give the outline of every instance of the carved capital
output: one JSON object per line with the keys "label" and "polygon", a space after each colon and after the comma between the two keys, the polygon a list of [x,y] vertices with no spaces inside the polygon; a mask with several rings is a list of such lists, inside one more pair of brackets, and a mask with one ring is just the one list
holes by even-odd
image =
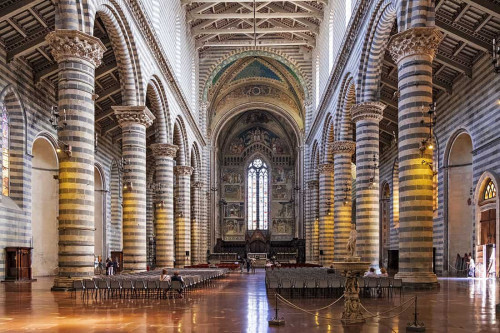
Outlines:
{"label": "carved capital", "polygon": [[356,144],[354,141],[340,140],[339,141],[335,141],[332,145],[332,153],[335,154],[350,154],[350,155],[354,154],[356,146]]}
{"label": "carved capital", "polygon": [[327,163],[319,165],[318,170],[320,174],[325,173],[333,173],[334,171],[334,164],[332,163]]}
{"label": "carved capital", "polygon": [[317,189],[319,185],[319,184],[318,180],[309,180],[308,183],[308,188],[311,189]]}
{"label": "carved capital", "polygon": [[383,118],[383,110],[385,109],[386,105],[380,102],[365,102],[354,105],[351,109],[351,118],[353,122],[364,120],[372,120],[378,122]]}
{"label": "carved capital", "polygon": [[433,58],[438,47],[444,36],[438,27],[416,27],[397,34],[391,37],[388,47],[390,53],[395,62],[397,63],[407,56],[418,55],[428,55]]}
{"label": "carved capital", "polygon": [[146,128],[152,125],[153,121],[155,120],[155,116],[151,112],[146,106],[112,106],[112,108],[120,126],[123,127],[129,124],[140,124],[145,126]]}
{"label": "carved capital", "polygon": [[176,145],[164,143],[156,143],[150,145],[151,148],[155,157],[166,157],[175,158],[178,148],[178,146]]}
{"label": "carved capital", "polygon": [[97,68],[101,63],[101,61],[106,48],[99,38],[87,34],[76,30],[57,29],[46,36],[46,40],[51,48],[51,52],[54,58],[58,63],[66,60],[75,59],[82,59],[92,64]]}
{"label": "carved capital", "polygon": [[192,167],[188,166],[176,166],[175,169],[175,174],[179,176],[191,176],[194,169]]}

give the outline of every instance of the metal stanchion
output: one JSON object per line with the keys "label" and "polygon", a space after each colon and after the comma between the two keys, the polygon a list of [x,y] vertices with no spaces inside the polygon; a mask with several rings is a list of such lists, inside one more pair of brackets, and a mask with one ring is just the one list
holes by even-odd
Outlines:
{"label": "metal stanchion", "polygon": [[285,325],[285,321],[284,318],[279,318],[278,315],[278,295],[279,294],[275,293],[275,317],[272,319],[268,321],[269,326],[280,326]]}
{"label": "metal stanchion", "polygon": [[406,332],[425,332],[425,325],[423,322],[419,322],[418,320],[417,303],[417,296],[415,296],[414,318],[414,321],[409,323],[408,324],[406,328]]}

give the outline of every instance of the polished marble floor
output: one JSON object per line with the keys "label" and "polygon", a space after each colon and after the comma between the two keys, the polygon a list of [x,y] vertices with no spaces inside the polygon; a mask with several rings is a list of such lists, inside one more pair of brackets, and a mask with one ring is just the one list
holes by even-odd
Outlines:
{"label": "polished marble floor", "polygon": [[[70,293],[50,292],[52,278],[41,278],[31,284],[1,283],[0,288],[0,332],[115,332],[284,332],[405,332],[405,326],[413,317],[411,309],[392,319],[370,319],[362,326],[342,327],[337,320],[329,320],[322,317],[339,318],[343,306],[339,303],[316,316],[285,307],[280,313],[286,320],[285,327],[269,328],[267,320],[273,316],[274,298],[267,295],[264,283],[264,271],[259,271],[254,275],[234,273],[223,280],[219,280],[210,288],[194,290],[183,299],[151,300],[126,300],[82,301],[79,297],[70,299]],[[499,302],[499,282],[494,280],[440,279],[440,289],[434,291],[418,292],[420,320],[426,324],[428,332],[500,332],[500,315],[495,315],[495,303]],[[399,296],[392,299],[362,298],[363,304],[371,311],[383,311],[400,304]],[[329,303],[334,299],[310,298],[305,299],[293,298],[292,302],[309,309],[321,307]],[[416,293],[405,292],[403,301],[408,299]]]}

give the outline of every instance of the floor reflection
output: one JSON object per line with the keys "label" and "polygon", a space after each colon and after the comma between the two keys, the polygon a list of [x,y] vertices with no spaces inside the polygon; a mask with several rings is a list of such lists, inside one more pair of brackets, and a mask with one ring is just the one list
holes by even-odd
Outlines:
{"label": "floor reflection", "polygon": [[[199,289],[188,294],[185,299],[149,300],[138,299],[130,300],[85,300],[69,298],[69,293],[50,293],[52,278],[42,278],[32,284],[1,283],[0,288],[0,332],[38,331],[43,332],[161,332],[305,332],[404,332],[406,324],[413,319],[412,309],[395,318],[379,320],[371,319],[362,327],[342,327],[337,320],[328,320],[323,317],[339,318],[342,310],[342,301],[327,310],[318,312],[316,316],[280,305],[280,316],[285,318],[286,326],[277,328],[270,328],[267,321],[274,316],[274,297],[266,292],[264,281],[264,271],[255,274],[235,273],[207,288]],[[414,295],[418,295],[420,320],[426,324],[428,332],[499,332],[499,321],[494,308],[499,301],[498,281],[481,279],[449,279],[440,279],[440,289],[432,291],[405,292],[402,299],[395,297],[391,299],[362,298],[363,305],[373,312],[382,311],[400,304]],[[308,309],[318,308],[329,304],[333,299],[309,297],[304,299],[287,297],[294,303]]]}

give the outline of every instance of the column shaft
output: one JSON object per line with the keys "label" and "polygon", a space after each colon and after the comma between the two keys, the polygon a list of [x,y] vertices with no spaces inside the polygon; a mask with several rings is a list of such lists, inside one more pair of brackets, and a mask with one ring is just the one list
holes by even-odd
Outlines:
{"label": "column shaft", "polygon": [[351,115],[353,120],[356,124],[356,228],[358,233],[357,242],[358,246],[357,253],[363,261],[370,261],[371,267],[379,269],[379,173],[378,167],[379,145],[379,122],[382,118],[383,111],[385,105],[378,102],[366,102],[355,105],[351,110]]}
{"label": "column shaft", "polygon": [[144,106],[112,106],[122,130],[122,155],[126,163],[123,178],[124,187],[123,192],[123,254],[124,270],[129,271],[138,271],[146,269],[147,261],[146,216],[146,128],[152,124],[154,117],[150,111]]}
{"label": "column shaft", "polygon": [[[319,173],[320,177],[319,184],[319,205],[320,209],[319,224],[319,232],[320,264],[329,266],[333,262],[334,248],[334,171],[334,164],[322,164],[319,168]],[[321,256],[321,250],[323,253]]]}
{"label": "column shaft", "polygon": [[427,119],[422,123],[422,108],[427,110],[432,100],[432,63],[436,49],[442,38],[442,33],[436,27],[421,27],[411,29],[395,35],[391,39],[389,47],[392,56],[398,64],[398,85],[400,92],[398,111],[399,143],[399,220],[400,224],[399,233],[399,271],[397,275],[404,283],[417,285],[430,286],[437,284],[437,279],[433,271],[433,174],[432,170],[427,164],[422,162],[432,163],[433,157],[432,150],[426,149],[420,150],[422,142],[430,137]]}
{"label": "column shaft", "polygon": [[190,204],[192,205],[191,222],[191,258],[192,264],[197,264],[201,263],[200,252],[200,232],[201,234],[200,225],[201,227],[200,218],[200,194],[202,183],[198,181],[196,181],[191,185],[192,197],[193,202]]}
{"label": "column shaft", "polygon": [[156,230],[156,259],[157,267],[161,268],[166,267],[174,267],[174,208],[173,193],[174,177],[173,173],[174,167],[174,160],[178,147],[174,145],[164,144],[155,144],[151,145],[152,150],[155,157],[156,169],[155,180],[159,187],[156,196],[155,210]]}
{"label": "column shaft", "polygon": [[63,289],[72,287],[72,278],[88,278],[94,274],[94,125],[94,77],[95,69],[100,63],[105,47],[99,39],[75,30],[56,30],[48,35],[46,39],[51,47],[53,56],[58,63],[59,70],[58,93],[58,106],[61,116],[61,122],[67,123],[58,133],[61,152],[59,156],[59,272],[54,282],[54,289]]}
{"label": "column shaft", "polygon": [[182,267],[191,264],[191,225],[190,212],[191,208],[190,199],[190,180],[193,168],[188,166],[177,166],[175,169],[177,179],[176,194],[175,227],[175,251],[176,255],[175,262],[176,267]]}
{"label": "column shaft", "polygon": [[335,222],[334,235],[334,261],[340,261],[347,256],[347,250],[346,248],[350,233],[352,220],[352,193],[351,188],[352,180],[351,165],[352,155],[355,150],[355,142],[349,141],[337,141],[333,143],[334,165],[334,196],[335,200],[334,209],[334,218]]}

